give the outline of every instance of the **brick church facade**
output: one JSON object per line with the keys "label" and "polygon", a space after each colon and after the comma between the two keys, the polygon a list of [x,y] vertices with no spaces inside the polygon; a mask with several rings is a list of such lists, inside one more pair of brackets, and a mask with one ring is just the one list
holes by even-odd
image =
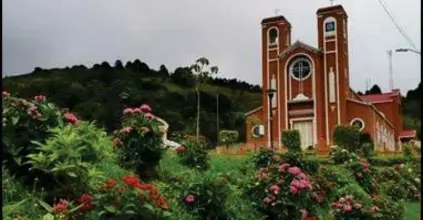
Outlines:
{"label": "brick church facade", "polygon": [[[373,95],[360,96],[350,88],[349,79],[349,71],[347,13],[341,5],[322,8],[317,10],[318,44],[317,48],[299,41],[291,43],[291,23],[283,16],[270,17],[262,20],[261,24],[262,46],[262,106],[246,113],[247,121],[247,146],[270,146],[272,138],[274,147],[282,148],[281,134],[283,130],[292,129],[300,130],[302,149],[312,147],[319,153],[327,153],[333,144],[332,133],[336,125],[347,124],[359,126],[361,132],[369,133],[373,140],[378,151],[401,151],[401,139],[411,139],[416,136],[415,131],[403,131],[400,90],[393,90],[388,93]],[[270,104],[267,89],[274,89],[275,93],[272,99],[272,118],[270,118]],[[271,135],[269,128],[271,124],[273,128]]]}

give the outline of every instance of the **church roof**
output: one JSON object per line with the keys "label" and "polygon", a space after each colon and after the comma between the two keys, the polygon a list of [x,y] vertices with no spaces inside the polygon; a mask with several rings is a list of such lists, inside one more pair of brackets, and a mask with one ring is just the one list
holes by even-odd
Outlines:
{"label": "church roof", "polygon": [[416,130],[403,130],[405,131],[401,131],[399,135],[400,138],[415,138],[416,136]]}
{"label": "church roof", "polygon": [[302,48],[313,53],[317,53],[319,54],[322,52],[319,49],[304,43],[298,40],[297,41],[285,50],[279,54],[279,58],[283,58],[284,57],[291,52],[298,48]]}
{"label": "church roof", "polygon": [[364,101],[372,103],[377,102],[384,102],[391,101],[393,96],[396,96],[398,92],[396,91],[398,90],[394,90],[393,92],[379,94],[365,95],[360,96],[360,98]]}

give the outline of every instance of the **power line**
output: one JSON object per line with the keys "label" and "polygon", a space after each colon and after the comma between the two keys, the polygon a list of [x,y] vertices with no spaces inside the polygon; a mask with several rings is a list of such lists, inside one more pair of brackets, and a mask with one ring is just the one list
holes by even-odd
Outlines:
{"label": "power line", "polygon": [[378,0],[379,4],[381,5],[384,10],[388,15],[391,20],[394,24],[395,26],[401,34],[405,37],[408,42],[413,48],[413,49],[417,50],[416,46],[415,45],[405,32],[403,28],[396,22],[393,16],[383,1],[384,0]]}

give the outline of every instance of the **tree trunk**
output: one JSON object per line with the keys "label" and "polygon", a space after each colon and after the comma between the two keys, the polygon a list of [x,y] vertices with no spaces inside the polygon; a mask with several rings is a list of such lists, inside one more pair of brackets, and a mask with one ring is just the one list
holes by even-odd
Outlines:
{"label": "tree trunk", "polygon": [[196,89],[197,93],[197,120],[196,137],[197,141],[199,141],[200,125],[200,95],[198,87],[198,85]]}

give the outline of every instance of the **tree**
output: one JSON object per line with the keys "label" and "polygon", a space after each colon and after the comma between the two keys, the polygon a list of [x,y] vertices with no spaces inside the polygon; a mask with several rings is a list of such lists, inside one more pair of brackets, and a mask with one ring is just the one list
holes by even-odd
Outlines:
{"label": "tree", "polygon": [[203,83],[204,83],[209,79],[212,74],[217,74],[218,70],[218,66],[209,66],[210,64],[209,60],[205,57],[201,57],[196,60],[196,61],[190,68],[195,77],[196,82],[195,87],[195,88],[197,95],[197,114],[196,135],[198,141],[200,130],[200,125],[199,127],[200,121],[200,95],[199,91]]}
{"label": "tree", "polygon": [[366,95],[381,94],[382,92],[379,86],[375,84],[370,90],[366,91]]}
{"label": "tree", "polygon": [[116,60],[115,63],[114,67],[119,70],[125,69],[124,68],[123,64],[121,60]]}

